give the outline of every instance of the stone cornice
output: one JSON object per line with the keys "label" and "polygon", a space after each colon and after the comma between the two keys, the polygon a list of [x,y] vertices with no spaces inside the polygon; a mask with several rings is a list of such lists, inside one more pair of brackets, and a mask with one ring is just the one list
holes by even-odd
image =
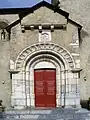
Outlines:
{"label": "stone cornice", "polygon": [[73,73],[77,73],[78,71],[78,73],[82,71],[82,69],[80,68],[76,68],[71,70]]}
{"label": "stone cornice", "polygon": [[25,32],[25,30],[32,30],[32,28],[35,29],[39,29],[41,31],[43,29],[50,29],[52,31],[55,29],[61,29],[66,30],[67,26],[67,24],[32,24],[30,25],[21,25],[22,31],[23,32]]}
{"label": "stone cornice", "polygon": [[8,72],[15,74],[21,71],[17,70],[8,70]]}

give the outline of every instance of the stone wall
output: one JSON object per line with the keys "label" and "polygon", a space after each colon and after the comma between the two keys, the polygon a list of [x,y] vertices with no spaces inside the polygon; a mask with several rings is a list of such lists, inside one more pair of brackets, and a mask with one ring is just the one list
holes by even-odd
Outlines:
{"label": "stone wall", "polygon": [[[23,49],[33,44],[35,44],[39,42],[39,30],[25,30],[25,31],[23,34],[21,31],[21,25],[38,24],[42,23],[44,24],[55,23],[66,24],[67,22],[66,18],[63,16],[53,12],[50,10],[44,7],[42,7],[36,11],[32,14],[30,14],[23,19],[22,18],[21,24],[18,24],[11,29],[11,34],[9,42],[7,39],[3,40],[0,40],[0,76],[1,77],[0,84],[0,95],[2,99],[4,102],[3,104],[8,107],[9,105],[10,107],[11,99],[11,84],[10,73],[8,72],[10,67],[10,61],[11,59],[14,63],[17,57]],[[76,43],[75,39],[76,37],[78,40],[77,36],[79,35],[77,34],[78,28],[73,25],[69,23],[65,26],[67,26],[66,30],[55,30],[52,32],[49,30],[51,33],[51,42],[52,42],[61,46],[68,50],[71,54],[74,53],[79,54],[79,50],[78,46],[75,50],[73,47],[75,45],[71,45],[73,42]],[[8,24],[12,23],[13,21],[18,19],[18,15],[1,15],[0,18],[1,20],[5,19],[4,20],[8,21]],[[74,58],[76,65],[79,64],[80,61],[76,61],[79,60],[79,56],[78,56],[74,54]],[[74,35],[74,31],[76,31],[75,33]],[[5,82],[5,84],[2,83]],[[82,83],[82,85],[81,88],[83,85]],[[85,97],[84,94],[83,96]],[[83,88],[84,90],[84,87]]]}
{"label": "stone wall", "polygon": [[[63,9],[69,12],[70,14],[70,18],[76,21],[82,25],[83,25],[83,30],[82,28],[81,35],[82,43],[80,45],[80,58],[81,60],[80,65],[82,69],[80,79],[80,90],[81,100],[88,100],[88,99],[90,96],[90,70],[89,66],[90,62],[89,60],[90,52],[89,53],[90,47],[90,36],[89,38],[90,34],[90,19],[89,15],[90,11],[90,1],[88,0],[77,0],[79,1],[75,0],[74,1],[72,0],[68,0],[64,1],[62,0],[61,3],[61,9]],[[83,79],[86,78],[86,81]]]}
{"label": "stone wall", "polygon": [[8,34],[6,30],[5,33],[5,39],[1,39],[1,32],[2,32],[1,28],[3,28],[15,21],[17,18],[18,20],[18,15],[13,15],[14,14],[10,15],[0,15],[0,100],[3,100],[3,105],[8,108],[9,106],[10,108],[11,100],[11,84],[10,73],[7,71],[9,71],[10,59],[10,41],[8,40],[8,36],[7,36]]}

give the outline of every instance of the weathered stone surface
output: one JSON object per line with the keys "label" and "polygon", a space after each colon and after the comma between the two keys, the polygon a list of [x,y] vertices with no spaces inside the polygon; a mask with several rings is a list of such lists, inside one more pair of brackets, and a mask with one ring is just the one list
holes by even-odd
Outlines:
{"label": "weathered stone surface", "polygon": [[7,113],[6,111],[6,113],[2,115],[2,119],[1,117],[0,120],[22,120],[20,119],[27,120],[90,120],[90,112],[84,109],[75,109],[69,108],[65,109],[59,108],[58,109],[54,109],[42,110],[30,110],[28,111],[24,110],[20,112],[21,111],[14,112],[16,111],[11,111]]}
{"label": "weathered stone surface", "polygon": [[[78,69],[80,67],[78,62],[77,64],[77,60],[81,59],[80,63],[81,67],[83,70],[81,73],[81,78],[80,76],[81,81],[79,82],[80,84],[80,91],[81,99],[83,100],[87,100],[90,96],[90,68],[89,58],[90,54],[89,52],[90,48],[90,19],[89,15],[90,11],[90,1],[88,0],[69,0],[65,1],[61,1],[61,8],[69,12],[70,14],[70,18],[71,18],[80,23],[84,26],[82,31],[81,33],[82,37],[82,41],[80,45],[80,57],[75,55],[79,54],[79,49],[78,47],[76,48],[73,46],[69,44],[74,43],[79,43],[78,34],[78,28],[69,22],[67,22],[67,20],[63,15],[59,15],[59,14],[45,7],[42,7],[30,14],[29,14],[22,19],[20,25],[20,23],[15,26],[12,27],[11,30],[10,40],[8,42],[7,39],[3,40],[0,39],[0,84],[0,96],[4,102],[4,104],[6,107],[10,107],[11,101],[11,94],[12,88],[11,79],[12,77],[8,71],[10,68],[10,61],[11,59],[14,63],[15,62],[17,57],[26,47],[30,46],[39,42],[39,30],[25,30],[25,32],[23,34],[21,29],[21,23],[23,25],[36,24],[51,24],[55,23],[66,24],[66,28],[64,31],[63,29],[59,30],[55,30],[52,32],[51,33],[51,42],[52,42],[59,45],[63,47],[72,54],[73,52],[74,57],[73,57],[75,61],[75,66],[76,64]],[[5,22],[9,25],[10,24],[19,18],[18,14],[9,14],[4,15],[0,15],[0,21],[1,25],[3,20]],[[24,59],[24,54],[19,60],[18,64],[19,64],[21,59]],[[86,81],[84,81],[84,77],[86,77]]]}

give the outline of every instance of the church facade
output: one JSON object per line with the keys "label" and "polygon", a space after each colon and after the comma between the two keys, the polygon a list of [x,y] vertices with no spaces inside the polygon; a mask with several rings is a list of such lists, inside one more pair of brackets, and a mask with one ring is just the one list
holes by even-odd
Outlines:
{"label": "church facade", "polygon": [[20,8],[0,9],[0,31],[1,35],[0,42],[0,93],[0,99],[3,100],[3,104],[8,108],[12,107],[16,109],[21,109],[29,107],[64,107],[69,106],[76,107],[80,107],[80,102],[82,105],[82,101],[86,102],[89,98],[89,88],[85,86],[87,79],[86,75],[83,77],[84,72],[81,66],[85,66],[82,61],[83,52],[81,51],[82,41],[81,35],[82,27],[81,25],[69,18],[69,13],[59,8],[55,8],[52,4],[43,1],[30,8]]}

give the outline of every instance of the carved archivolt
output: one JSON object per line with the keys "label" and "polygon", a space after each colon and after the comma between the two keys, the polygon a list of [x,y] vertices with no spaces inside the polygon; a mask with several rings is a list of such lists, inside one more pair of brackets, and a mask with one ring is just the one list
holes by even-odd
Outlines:
{"label": "carved archivolt", "polygon": [[75,68],[75,66],[73,58],[69,52],[64,48],[56,44],[52,43],[37,43],[39,44],[35,44],[28,47],[23,50],[18,56],[15,63],[15,69],[17,70],[22,68],[23,64],[27,58],[29,56],[39,51],[40,52],[44,51],[43,50],[47,52],[49,51],[53,52],[59,56],[62,56],[65,61],[66,61],[70,68]]}

